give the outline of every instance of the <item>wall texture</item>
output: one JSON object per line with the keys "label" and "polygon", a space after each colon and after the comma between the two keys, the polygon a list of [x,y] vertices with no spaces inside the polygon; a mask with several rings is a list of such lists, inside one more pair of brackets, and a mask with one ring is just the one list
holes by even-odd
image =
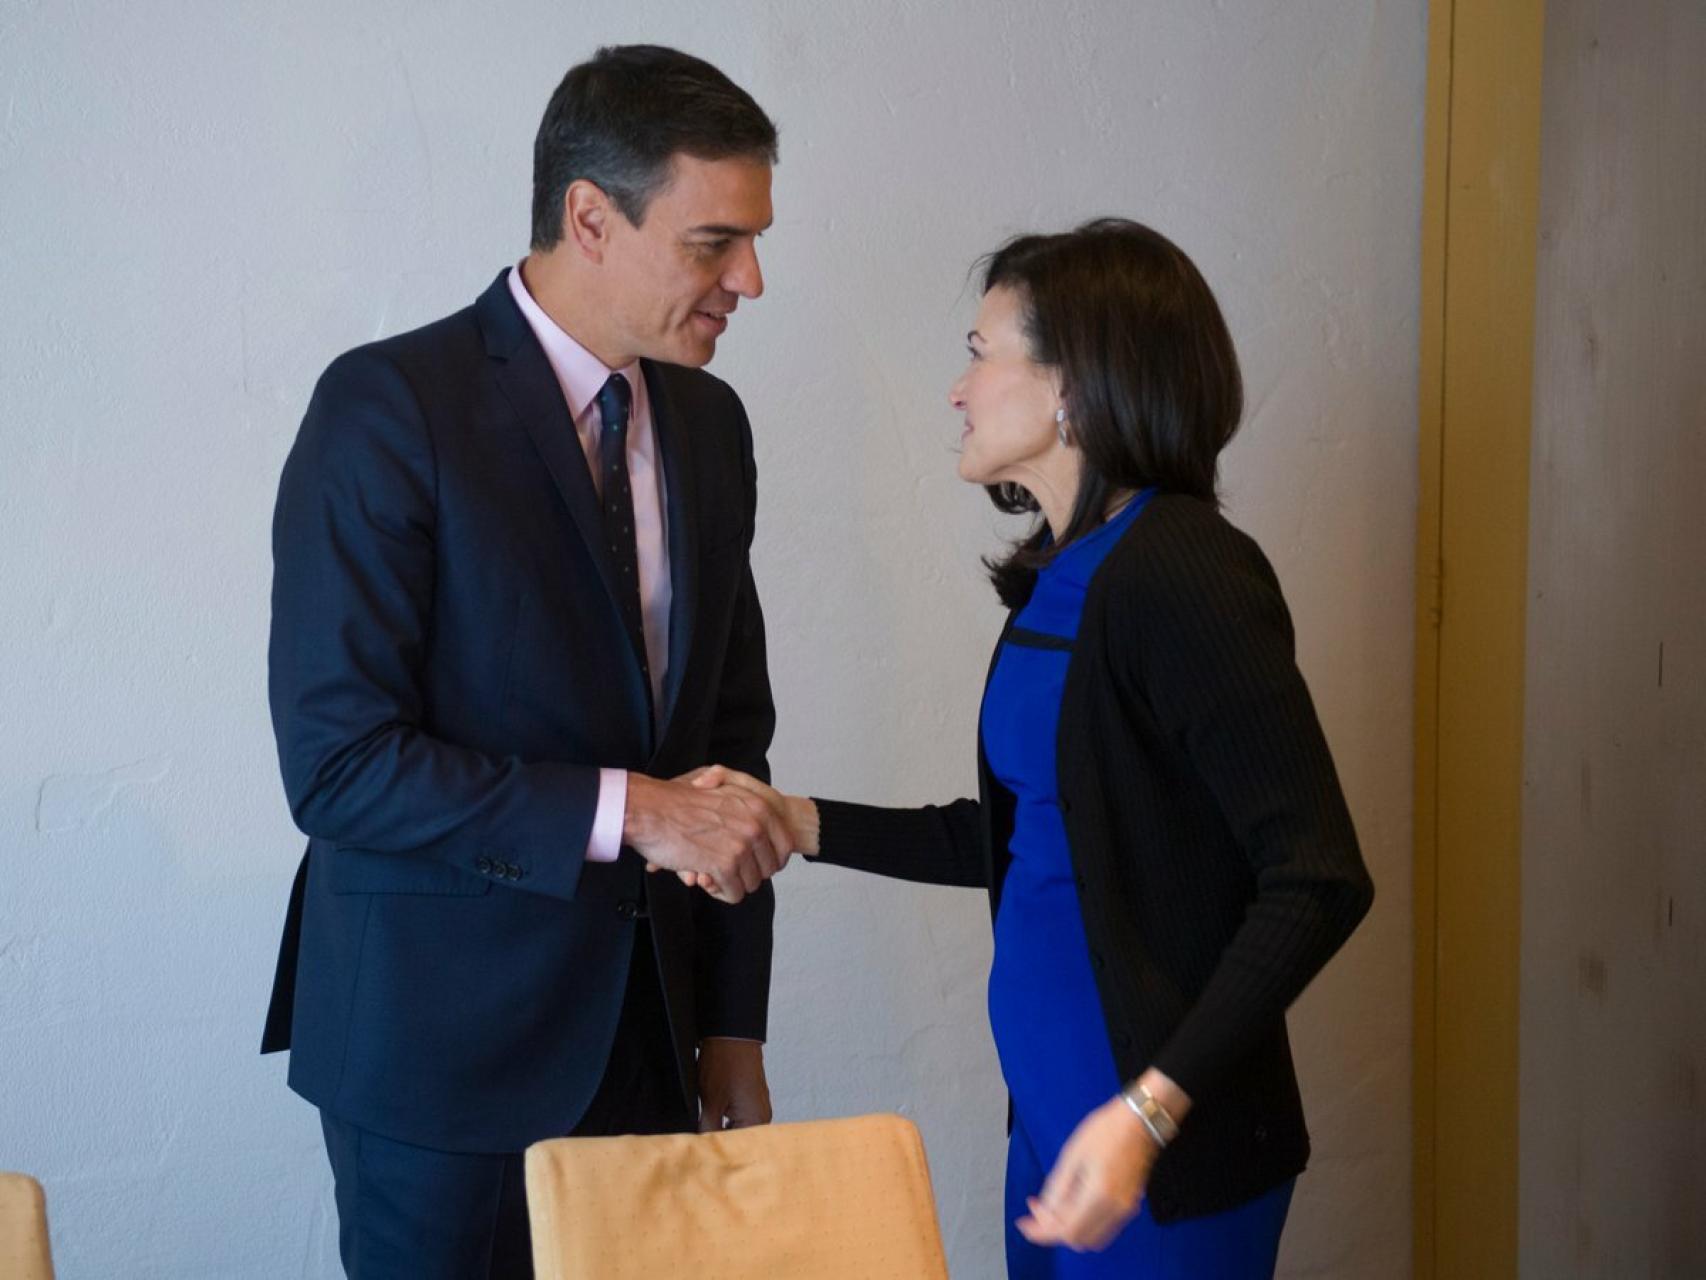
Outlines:
{"label": "wall texture", "polygon": [[[525,246],[531,135],[562,69],[603,41],[657,38],[710,56],[754,92],[784,128],[765,299],[738,314],[714,369],[743,392],[757,430],[763,507],[755,557],[769,616],[781,725],[773,763],[784,786],[896,804],[948,797],[971,786],[976,693],[999,616],[976,562],[1013,529],[953,476],[955,421],[945,402],[974,305],[968,265],[1007,234],[1115,211],[1149,220],[1182,242],[1217,288],[1244,356],[1251,411],[1224,473],[1230,513],[1267,547],[1290,594],[1301,649],[1381,893],[1372,918],[1293,1016],[1318,1155],[1299,1191],[1284,1254],[1286,1275],[1399,1277],[1408,1270],[1409,740],[1418,227],[1424,22],[1421,0],[1068,0],[1049,6],[942,3],[520,4],[190,0],[169,6],[0,1],[0,877],[0,1161],[46,1182],[64,1277],[320,1277],[336,1272],[330,1187],[312,1111],[283,1088],[284,1062],[254,1054],[297,839],[281,801],[263,699],[269,514],[277,473],[316,374],[341,349],[461,307]],[[982,1012],[988,925],[981,900],[807,867],[782,880],[771,1066],[781,1118],[900,1108],[923,1125],[956,1276],[998,1275],[1003,1096]]]}
{"label": "wall texture", "polygon": [[1706,970],[1706,547],[1699,500],[1706,483],[1706,372],[1700,336],[1706,305],[1706,12],[1691,0],[1551,0],[1547,3],[1532,471],[1523,884],[1520,1238],[1523,1276],[1539,1279],[1706,1276],[1706,1021],[1701,1002]]}

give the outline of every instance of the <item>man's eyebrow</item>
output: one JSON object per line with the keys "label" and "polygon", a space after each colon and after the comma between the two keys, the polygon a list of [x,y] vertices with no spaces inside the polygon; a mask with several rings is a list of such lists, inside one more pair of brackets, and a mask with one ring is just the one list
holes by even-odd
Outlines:
{"label": "man's eyebrow", "polygon": [[766,222],[765,226],[755,231],[747,227],[724,224],[704,224],[690,228],[688,234],[733,237],[762,234],[771,224]]}

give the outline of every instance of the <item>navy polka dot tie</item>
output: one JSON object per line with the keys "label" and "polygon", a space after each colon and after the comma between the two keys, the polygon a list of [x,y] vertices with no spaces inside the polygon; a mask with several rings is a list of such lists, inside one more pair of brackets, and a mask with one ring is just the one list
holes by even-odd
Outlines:
{"label": "navy polka dot tie", "polygon": [[627,457],[627,442],[632,391],[622,374],[613,374],[599,391],[596,402],[603,422],[599,453],[600,461],[603,522],[610,559],[616,575],[617,591],[623,619],[641,667],[649,700],[651,692],[651,678],[645,642],[641,609],[634,508]]}

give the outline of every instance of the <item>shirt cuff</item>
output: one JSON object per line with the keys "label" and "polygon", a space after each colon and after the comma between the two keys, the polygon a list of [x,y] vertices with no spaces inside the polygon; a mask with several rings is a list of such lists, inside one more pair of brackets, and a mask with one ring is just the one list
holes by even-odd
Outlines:
{"label": "shirt cuff", "polygon": [[587,862],[608,863],[617,861],[620,853],[622,832],[625,815],[628,774],[627,770],[601,768],[598,801],[585,855]]}

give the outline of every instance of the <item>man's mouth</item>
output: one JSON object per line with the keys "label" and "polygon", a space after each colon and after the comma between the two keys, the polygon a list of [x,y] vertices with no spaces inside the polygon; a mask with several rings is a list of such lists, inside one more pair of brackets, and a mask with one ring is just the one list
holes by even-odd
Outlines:
{"label": "man's mouth", "polygon": [[727,328],[729,311],[694,310],[693,315],[694,319],[700,327],[714,335],[719,335]]}

